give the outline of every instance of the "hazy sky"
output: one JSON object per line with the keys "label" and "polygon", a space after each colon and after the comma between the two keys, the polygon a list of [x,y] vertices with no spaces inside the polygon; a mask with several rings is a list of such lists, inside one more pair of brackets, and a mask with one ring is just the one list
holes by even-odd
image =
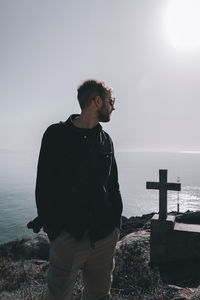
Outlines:
{"label": "hazy sky", "polygon": [[175,150],[200,150],[200,40],[200,25],[199,21],[200,9],[200,0],[52,0],[0,0],[0,102],[0,148],[18,149],[39,147],[42,135],[47,126],[55,122],[67,119],[70,114],[80,112],[76,96],[76,90],[81,81],[87,78],[95,78],[104,81],[113,87],[116,100],[116,109],[113,113],[111,122],[103,125],[104,129],[110,133],[114,141],[116,150],[145,150],[152,149]]}

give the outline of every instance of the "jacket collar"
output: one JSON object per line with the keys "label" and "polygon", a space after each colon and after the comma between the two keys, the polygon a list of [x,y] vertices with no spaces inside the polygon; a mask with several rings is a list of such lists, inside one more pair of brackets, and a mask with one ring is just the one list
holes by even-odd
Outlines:
{"label": "jacket collar", "polygon": [[74,119],[80,115],[78,114],[72,114],[65,122],[66,126],[68,127],[75,132],[81,135],[92,135],[100,132],[101,130],[102,132],[102,126],[98,123],[95,127],[91,129],[85,128],[79,128],[74,125],[73,122]]}

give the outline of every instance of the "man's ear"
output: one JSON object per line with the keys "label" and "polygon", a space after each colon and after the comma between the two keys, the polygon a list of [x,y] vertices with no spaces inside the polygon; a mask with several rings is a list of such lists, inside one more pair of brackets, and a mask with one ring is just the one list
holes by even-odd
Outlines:
{"label": "man's ear", "polygon": [[98,108],[101,104],[102,100],[100,96],[95,96],[95,100],[94,101],[97,107],[98,105]]}

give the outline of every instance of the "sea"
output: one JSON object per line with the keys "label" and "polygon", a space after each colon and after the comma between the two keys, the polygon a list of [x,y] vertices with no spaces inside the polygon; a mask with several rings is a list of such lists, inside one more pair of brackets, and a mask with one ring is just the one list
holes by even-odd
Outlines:
{"label": "sea", "polygon": [[[146,181],[159,182],[159,169],[168,169],[168,182],[181,182],[181,191],[168,191],[168,211],[176,211],[178,202],[181,213],[190,210],[195,211],[200,209],[200,152],[116,152],[116,158],[118,166],[118,173],[120,186],[123,202],[123,215],[127,217],[135,216],[139,216],[153,212],[158,212],[159,200],[159,192],[156,190],[146,190]],[[31,150],[22,151],[20,150],[0,150],[0,243],[4,243],[16,239],[24,238],[36,235],[25,225],[37,215],[35,200],[35,187],[38,153],[37,151]]]}

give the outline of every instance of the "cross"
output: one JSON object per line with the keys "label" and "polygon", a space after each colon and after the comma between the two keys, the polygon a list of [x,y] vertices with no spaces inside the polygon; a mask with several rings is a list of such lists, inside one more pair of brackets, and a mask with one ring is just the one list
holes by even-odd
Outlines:
{"label": "cross", "polygon": [[167,170],[159,170],[159,182],[146,182],[146,188],[149,189],[158,189],[159,191],[159,219],[164,220],[167,218],[167,191],[169,190],[180,191],[181,189],[181,184],[179,183],[167,183]]}

